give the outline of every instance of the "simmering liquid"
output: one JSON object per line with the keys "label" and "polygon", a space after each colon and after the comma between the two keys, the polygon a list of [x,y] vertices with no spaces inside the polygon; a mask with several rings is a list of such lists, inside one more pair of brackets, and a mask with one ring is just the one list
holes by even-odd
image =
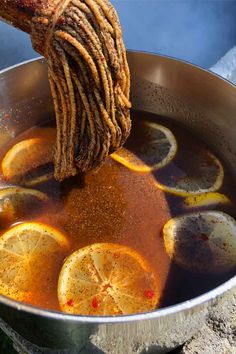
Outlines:
{"label": "simmering liquid", "polygon": [[[176,154],[172,161],[161,169],[147,172],[138,172],[130,169],[109,157],[99,170],[76,176],[60,184],[53,179],[30,187],[45,193],[49,197],[50,201],[45,207],[37,209],[32,204],[25,216],[17,215],[10,225],[6,222],[2,224],[1,230],[2,234],[12,226],[20,222],[33,221],[42,222],[62,232],[69,241],[69,247],[55,258],[53,262],[53,277],[49,279],[46,288],[42,289],[36,286],[37,291],[33,290],[34,296],[24,301],[48,309],[60,310],[57,294],[57,284],[60,270],[66,258],[78,249],[94,243],[106,242],[129,246],[145,258],[157,274],[158,287],[160,292],[160,301],[157,307],[163,307],[175,304],[201,294],[215,287],[235,274],[235,269],[219,274],[196,274],[190,270],[182,267],[167,254],[164,243],[163,234],[163,227],[171,218],[192,212],[204,210],[220,210],[236,218],[234,179],[226,165],[221,161],[224,171],[224,182],[217,192],[223,194],[230,199],[230,203],[220,203],[209,206],[203,205],[193,209],[184,207],[184,197],[175,195],[158,188],[157,181],[164,184],[166,177],[181,178],[198,173],[194,165],[189,164],[191,157],[200,154],[207,154],[210,150],[208,146],[184,128],[177,126],[165,118],[141,112],[132,112],[133,129],[129,140],[126,145],[127,150],[136,153],[140,144],[145,138],[141,123],[145,120],[158,123],[170,129],[176,140],[178,149]],[[6,152],[18,142],[30,138],[37,137],[41,128],[33,127],[5,145],[1,152],[1,159],[5,156]],[[47,264],[50,260],[46,256],[38,270],[47,277]],[[2,174],[0,184],[5,188],[10,185]],[[52,169],[51,165],[47,164],[44,169],[48,173]]]}

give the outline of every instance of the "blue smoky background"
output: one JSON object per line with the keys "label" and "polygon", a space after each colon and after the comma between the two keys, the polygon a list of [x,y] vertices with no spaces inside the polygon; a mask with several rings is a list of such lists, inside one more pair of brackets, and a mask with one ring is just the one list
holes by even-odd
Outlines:
{"label": "blue smoky background", "polygon": [[[232,47],[236,44],[236,0],[112,0],[113,3],[118,11],[123,29],[124,38],[127,48],[144,51],[149,51],[171,56],[186,60],[204,67],[210,67]],[[0,23],[0,43],[1,47],[0,64],[1,68],[38,56],[32,49],[30,41],[27,35],[3,23]]]}

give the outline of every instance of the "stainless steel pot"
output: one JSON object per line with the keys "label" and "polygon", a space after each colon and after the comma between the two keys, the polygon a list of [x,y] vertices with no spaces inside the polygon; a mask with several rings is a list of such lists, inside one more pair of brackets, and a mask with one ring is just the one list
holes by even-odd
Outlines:
{"label": "stainless steel pot", "polygon": [[[72,316],[57,312],[49,311],[18,303],[0,295],[0,315],[5,322],[30,341],[42,347],[57,348],[70,348],[77,347],[76,352],[85,345],[82,353],[92,353],[92,344],[105,353],[142,353],[146,352],[165,353],[181,344],[189,338],[201,327],[205,317],[211,308],[217,304],[224,294],[236,286],[236,276],[220,286],[203,295],[180,304],[149,313],[118,317],[100,317]],[[131,52],[128,55],[132,78],[132,97],[133,107],[147,111],[168,116],[194,131],[214,147],[230,166],[232,170],[236,175],[236,87],[213,74],[189,64],[169,58],[151,54]],[[47,77],[45,60],[38,59],[15,66],[1,72],[0,77],[0,135],[3,141],[6,135],[6,126],[10,132],[11,136],[53,115],[53,111]]]}

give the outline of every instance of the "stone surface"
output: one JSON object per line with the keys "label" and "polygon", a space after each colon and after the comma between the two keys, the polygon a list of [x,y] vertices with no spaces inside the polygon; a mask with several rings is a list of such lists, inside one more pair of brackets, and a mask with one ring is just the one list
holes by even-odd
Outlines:
{"label": "stone surface", "polygon": [[236,354],[236,289],[227,294],[219,304],[210,314],[200,332],[199,332],[179,350],[175,353],[182,354]]}
{"label": "stone surface", "polygon": [[235,46],[222,57],[211,69],[212,71],[221,76],[225,78],[235,84],[236,84],[236,46]]}

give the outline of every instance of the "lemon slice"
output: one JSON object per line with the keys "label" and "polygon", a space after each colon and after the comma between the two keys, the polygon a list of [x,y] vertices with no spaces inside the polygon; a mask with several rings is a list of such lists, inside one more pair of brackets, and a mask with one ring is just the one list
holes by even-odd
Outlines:
{"label": "lemon slice", "polygon": [[180,266],[195,273],[214,274],[224,273],[233,269],[236,265],[236,221],[230,216],[225,213],[216,211],[203,211],[205,212],[193,213],[174,218],[168,221],[164,227],[163,232],[165,247],[166,251],[170,258]]}
{"label": "lemon slice", "polygon": [[191,195],[200,194],[217,191],[222,185],[224,177],[224,170],[222,165],[218,159],[209,151],[200,151],[200,150],[196,155],[192,156],[190,161],[186,160],[186,167],[189,171],[189,174],[177,169],[173,170],[177,173],[176,174],[169,171],[162,176],[164,177],[157,176],[156,187],[166,192],[179,196],[185,197]]}
{"label": "lemon slice", "polygon": [[3,234],[0,238],[0,294],[4,295],[19,301],[34,303],[41,292],[47,292],[50,286],[56,266],[59,266],[55,261],[57,257],[60,257],[60,252],[68,246],[68,241],[62,233],[51,227],[42,223],[32,222],[29,222],[16,225]]}
{"label": "lemon slice", "polygon": [[46,183],[54,179],[54,174],[53,172],[49,172],[38,176],[31,176],[27,178],[23,178],[22,181],[24,186],[29,187],[33,187],[43,183]]}
{"label": "lemon slice", "polygon": [[208,192],[210,193],[206,193],[197,195],[193,195],[189,196],[184,199],[184,207],[187,208],[194,208],[205,207],[221,205],[226,205],[231,203],[229,198],[225,195],[220,193],[214,192]]}
{"label": "lemon slice", "polygon": [[132,249],[121,245],[105,243],[91,245],[74,252],[65,262],[60,273],[58,287],[58,297],[60,306],[63,311],[74,314],[93,315],[108,315],[129,314],[153,310],[157,305],[159,297],[157,282],[155,274],[142,256]]}
{"label": "lemon slice", "polygon": [[36,190],[23,188],[19,187],[11,187],[0,190],[0,218],[1,222],[13,222],[17,218],[27,214],[28,212],[32,213],[32,210],[36,210],[45,203],[50,200],[46,194]]}
{"label": "lemon slice", "polygon": [[14,183],[18,183],[22,178],[22,176],[26,174],[40,166],[41,166],[53,161],[53,149],[55,141],[55,129],[49,128],[44,128],[45,133],[43,134],[43,129],[40,130],[41,134],[39,137],[34,137],[29,139],[23,140],[17,143],[7,152],[2,161],[1,167],[4,178],[7,180]]}
{"label": "lemon slice", "polygon": [[142,122],[142,140],[137,142],[132,148],[132,150],[128,150],[127,148],[122,148],[118,151],[112,154],[111,157],[116,161],[122,164],[126,167],[134,171],[139,172],[147,172],[161,168],[167,165],[174,157],[176,153],[177,149],[177,145],[175,137],[169,129],[163,126],[153,122]]}

